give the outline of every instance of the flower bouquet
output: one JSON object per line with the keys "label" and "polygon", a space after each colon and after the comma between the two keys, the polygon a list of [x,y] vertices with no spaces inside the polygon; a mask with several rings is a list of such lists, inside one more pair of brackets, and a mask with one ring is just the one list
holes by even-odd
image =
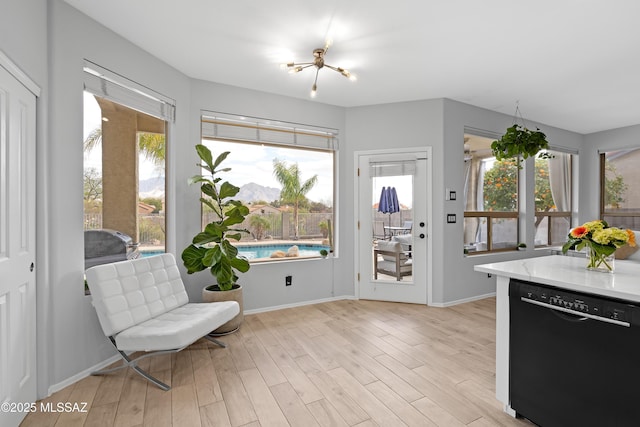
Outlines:
{"label": "flower bouquet", "polygon": [[634,232],[628,229],[622,229],[614,227],[610,227],[606,221],[602,220],[596,220],[585,223],[571,230],[568,236],[568,241],[562,246],[562,252],[566,253],[570,248],[574,247],[578,252],[587,247],[588,251],[587,255],[588,259],[587,269],[594,270],[612,272],[613,268],[612,256],[617,249],[627,244],[631,246],[636,246]]}

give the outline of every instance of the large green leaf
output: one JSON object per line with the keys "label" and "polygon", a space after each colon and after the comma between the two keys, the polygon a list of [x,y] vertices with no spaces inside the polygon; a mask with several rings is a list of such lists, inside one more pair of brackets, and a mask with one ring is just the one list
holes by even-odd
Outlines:
{"label": "large green leaf", "polygon": [[204,270],[204,269],[208,267],[204,265],[202,261],[205,253],[207,251],[206,248],[199,247],[194,245],[190,245],[183,251],[181,256],[184,264],[187,269],[188,274],[190,274]]}
{"label": "large green leaf", "polygon": [[232,258],[231,263],[232,267],[239,271],[243,273],[248,271],[250,268],[250,264],[248,260],[246,258],[242,257],[237,257],[233,259]]}
{"label": "large green leaf", "polygon": [[219,194],[220,199],[223,199],[235,196],[240,190],[240,188],[231,184],[230,183],[226,181],[222,183],[220,187]]}
{"label": "large green leaf", "polygon": [[201,144],[197,144],[199,145],[196,145],[196,151],[201,160],[205,163],[205,164],[209,169],[212,173],[214,169],[212,155],[211,151],[205,146]]}
{"label": "large green leaf", "polygon": [[[221,162],[225,160],[230,153],[229,151],[220,154],[216,159],[212,167],[213,170],[219,166]],[[230,170],[230,168],[226,168],[216,171],[217,172],[225,172]]]}

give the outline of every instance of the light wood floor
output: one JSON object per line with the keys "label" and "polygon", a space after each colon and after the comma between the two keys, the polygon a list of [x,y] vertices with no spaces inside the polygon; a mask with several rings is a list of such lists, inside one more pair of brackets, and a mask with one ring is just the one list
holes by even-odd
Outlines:
{"label": "light wood floor", "polygon": [[241,331],[223,338],[229,348],[223,349],[203,339],[179,353],[147,359],[143,367],[172,386],[172,391],[162,391],[129,369],[103,377],[89,377],[52,395],[42,402],[87,403],[88,413],[31,413],[21,426],[288,426],[474,426],[522,426],[531,424],[504,414],[495,398],[495,299],[487,299],[447,308],[435,308],[407,304],[345,300],[246,316]]}

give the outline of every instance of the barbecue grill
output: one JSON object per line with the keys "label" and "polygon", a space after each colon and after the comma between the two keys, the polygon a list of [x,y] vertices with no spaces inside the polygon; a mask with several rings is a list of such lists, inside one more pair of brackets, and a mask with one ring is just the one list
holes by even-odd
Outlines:
{"label": "barbecue grill", "polygon": [[141,254],[138,250],[138,243],[133,243],[132,238],[128,235],[116,230],[106,229],[98,229],[96,230],[88,230],[84,232],[85,262],[85,269],[97,265],[138,258]]}

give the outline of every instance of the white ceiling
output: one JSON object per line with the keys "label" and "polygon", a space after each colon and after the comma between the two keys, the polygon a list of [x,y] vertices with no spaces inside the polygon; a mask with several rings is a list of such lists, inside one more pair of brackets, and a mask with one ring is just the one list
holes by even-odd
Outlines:
{"label": "white ceiling", "polygon": [[347,68],[359,77],[355,83],[326,68],[319,72],[317,102],[347,107],[443,97],[513,115],[517,101],[525,118],[581,133],[587,133],[640,123],[640,0],[385,0],[327,0],[312,2],[297,0],[134,0],[64,0],[69,4],[190,77],[289,96],[308,99],[315,72],[311,69],[292,75],[278,67],[282,62],[311,62],[313,49],[323,47],[326,39],[333,39],[333,44],[326,57],[327,64]]}

